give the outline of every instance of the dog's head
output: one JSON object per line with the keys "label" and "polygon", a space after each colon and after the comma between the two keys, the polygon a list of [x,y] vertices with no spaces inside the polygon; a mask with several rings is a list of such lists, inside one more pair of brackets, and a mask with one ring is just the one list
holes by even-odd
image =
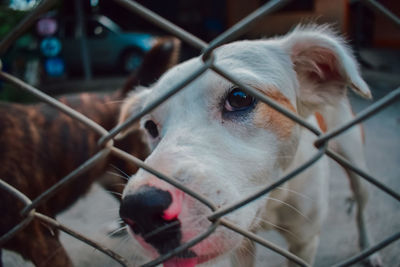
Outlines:
{"label": "dog's head", "polygon": [[[186,186],[212,200],[218,209],[252,194],[260,187],[276,181],[290,164],[296,152],[300,129],[296,123],[245,92],[239,87],[214,72],[210,69],[152,112],[144,116],[137,126],[145,130],[153,151],[145,162],[157,170],[174,178]],[[345,96],[347,85],[365,97],[370,97],[369,89],[360,76],[354,59],[342,40],[325,27],[299,27],[291,33],[280,38],[252,41],[240,41],[222,46],[215,50],[215,64],[226,70],[240,81],[271,98],[287,109],[305,118],[326,105],[333,105]],[[131,232],[148,251],[153,252],[153,256],[164,253],[204,232],[210,224],[206,217],[211,213],[210,209],[198,201],[144,170],[140,170],[130,181],[125,188],[120,214],[130,227]],[[239,245],[243,237],[221,227],[209,237],[180,255],[167,262],[167,266],[190,266],[207,261],[231,250]],[[125,120],[128,114],[134,114],[163,94],[179,81],[185,78],[202,63],[201,58],[195,58],[171,68],[152,88],[145,88],[128,98],[123,108],[121,121]],[[249,229],[256,221],[266,200],[258,200],[226,216],[231,221],[243,228]],[[164,225],[170,225],[162,230]]]}

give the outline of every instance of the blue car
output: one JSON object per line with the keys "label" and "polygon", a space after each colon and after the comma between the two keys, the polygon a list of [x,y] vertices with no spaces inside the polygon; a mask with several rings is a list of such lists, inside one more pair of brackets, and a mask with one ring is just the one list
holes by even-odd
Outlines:
{"label": "blue car", "polygon": [[[118,70],[125,73],[128,73],[137,68],[141,62],[146,51],[150,50],[157,36],[148,33],[132,32],[125,32],[114,22],[107,17],[99,15],[87,18],[86,23],[86,28],[87,44],[92,70]],[[61,41],[61,56],[65,62],[67,72],[74,72],[82,70],[82,59],[80,39],[78,37],[78,30],[76,19],[66,19],[60,22],[59,36]]]}

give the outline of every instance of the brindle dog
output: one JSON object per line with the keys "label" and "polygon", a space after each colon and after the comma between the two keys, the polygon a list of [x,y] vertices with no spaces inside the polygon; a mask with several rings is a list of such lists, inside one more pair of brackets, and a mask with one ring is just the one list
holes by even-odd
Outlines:
{"label": "brindle dog", "polygon": [[[0,103],[0,178],[21,191],[31,199],[35,198],[62,178],[82,164],[99,150],[97,143],[99,135],[87,127],[47,104],[24,105],[5,103]],[[72,95],[59,98],[61,102],[82,113],[108,130],[116,125],[120,107],[125,96],[137,85],[148,85],[156,81],[158,77],[178,60],[179,41],[172,38],[160,38],[149,53],[145,57],[141,66],[138,71],[129,77],[123,88],[111,94],[85,93]],[[51,230],[35,219],[24,229],[3,245],[5,249],[13,250],[32,262],[37,266],[72,266],[71,261],[59,241],[57,231]],[[94,181],[104,173],[109,165],[113,164],[130,174],[135,173],[138,167],[126,163],[110,156],[80,177],[64,187],[53,197],[39,206],[38,211],[52,217],[67,208],[86,192]],[[23,205],[9,193],[0,189],[0,237],[23,219],[20,215]],[[142,159],[148,155],[147,145],[142,141],[141,133],[137,132],[132,136],[116,142],[116,146]],[[121,178],[115,177],[102,185],[108,186],[107,190],[116,191],[122,191],[122,186],[117,187],[116,184],[121,184]]]}

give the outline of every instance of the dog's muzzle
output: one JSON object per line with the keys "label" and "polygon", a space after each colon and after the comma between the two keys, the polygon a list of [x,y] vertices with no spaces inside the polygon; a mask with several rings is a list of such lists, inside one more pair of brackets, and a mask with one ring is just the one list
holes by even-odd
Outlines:
{"label": "dog's muzzle", "polygon": [[[157,250],[159,254],[163,254],[181,245],[182,233],[181,224],[178,218],[181,208],[181,203],[177,203],[180,199],[172,196],[172,193],[166,190],[162,190],[153,186],[143,185],[135,193],[125,196],[122,201],[119,212],[121,217],[130,228],[134,234],[141,236],[145,242],[149,244]],[[175,256],[175,260],[186,261],[197,256],[193,251],[187,250]]]}

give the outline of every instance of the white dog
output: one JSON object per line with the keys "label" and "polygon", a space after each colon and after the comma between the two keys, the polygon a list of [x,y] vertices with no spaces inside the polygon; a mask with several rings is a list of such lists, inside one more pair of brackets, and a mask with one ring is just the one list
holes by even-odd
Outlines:
{"label": "white dog", "polygon": [[[313,145],[316,136],[213,71],[208,70],[169,100],[141,119],[140,127],[146,131],[152,152],[145,162],[157,170],[174,178],[184,185],[212,200],[216,207],[221,208],[251,195],[260,188],[277,181],[281,177],[310,159],[317,151]],[[244,84],[257,90],[324,131],[348,121],[353,117],[346,94],[347,85],[363,97],[371,98],[370,92],[367,85],[360,76],[356,62],[344,42],[327,27],[300,26],[287,35],[279,38],[251,41],[240,41],[221,46],[214,51],[216,65],[226,70]],[[229,220],[240,227],[254,232],[261,229],[276,229],[284,236],[290,251],[312,265],[317,249],[321,227],[327,211],[329,166],[325,156],[314,165],[268,195],[225,216]],[[144,170],[140,170],[128,183],[124,191],[120,214],[129,227],[131,233],[150,256],[154,258],[192,239],[206,230],[212,224],[207,218],[212,212],[208,207],[169,184]],[[216,231],[206,239],[164,263],[164,267],[193,266],[213,260],[215,264],[226,255],[230,255],[234,266],[253,266],[254,244],[241,236],[223,227],[218,227]],[[121,112],[121,122],[153,101],[191,73],[202,64],[201,58],[194,58],[170,69],[152,88],[144,88],[128,98]],[[337,152],[361,168],[366,168],[363,152],[361,127],[355,127],[336,138]],[[357,220],[359,228],[361,249],[369,246],[362,213],[366,199],[366,194],[357,175],[348,173],[359,209]],[[369,260],[376,265],[381,265],[378,255]]]}

